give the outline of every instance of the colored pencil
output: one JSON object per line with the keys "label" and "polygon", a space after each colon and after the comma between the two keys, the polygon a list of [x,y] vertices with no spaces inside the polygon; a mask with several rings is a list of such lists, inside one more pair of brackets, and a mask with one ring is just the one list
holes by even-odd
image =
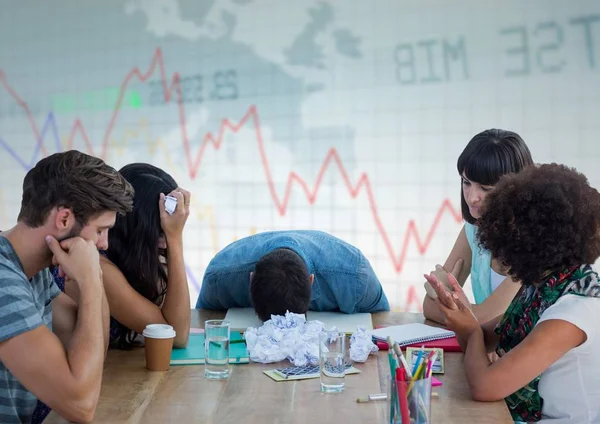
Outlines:
{"label": "colored pencil", "polygon": [[398,394],[400,405],[400,411],[402,423],[410,423],[410,418],[406,388],[405,383],[406,383],[405,370],[400,368],[400,379],[398,383]]}

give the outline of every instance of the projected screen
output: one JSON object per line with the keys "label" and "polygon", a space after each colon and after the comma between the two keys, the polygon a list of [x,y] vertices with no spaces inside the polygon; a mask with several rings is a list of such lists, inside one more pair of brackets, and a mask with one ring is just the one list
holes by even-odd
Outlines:
{"label": "projected screen", "polygon": [[461,1],[304,1],[248,0],[206,1],[146,0],[84,4],[58,1],[5,4],[0,17],[0,223],[3,229],[14,224],[18,213],[22,180],[27,170],[44,155],[73,148],[100,156],[117,169],[130,162],[150,162],[169,171],[181,186],[193,192],[192,211],[185,232],[185,257],[193,303],[197,297],[205,267],[216,252],[236,239],[262,231],[284,229],[316,229],[327,231],[359,247],[371,261],[395,310],[419,310],[424,293],[422,274],[445,260],[462,226],[456,158],[474,134],[490,127],[510,129],[522,134],[537,162],[559,161],[578,168],[600,187],[600,1],[567,2],[556,0],[485,2]]}

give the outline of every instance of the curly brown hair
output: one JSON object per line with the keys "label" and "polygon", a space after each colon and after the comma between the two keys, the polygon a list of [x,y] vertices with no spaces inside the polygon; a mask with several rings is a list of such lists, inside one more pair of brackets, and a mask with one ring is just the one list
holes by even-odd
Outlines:
{"label": "curly brown hair", "polygon": [[478,222],[478,238],[481,246],[490,251],[492,256],[508,267],[510,276],[526,285],[538,283],[550,273],[558,272],[570,267],[585,264],[593,264],[600,255],[600,193],[590,186],[586,177],[572,168],[557,164],[547,164],[527,167],[521,172],[503,176],[493,192],[486,197],[484,212]]}
{"label": "curly brown hair", "polygon": [[85,226],[90,218],[107,211],[112,211],[122,214],[132,211],[134,191],[131,185],[113,168],[100,159],[75,150],[53,154],[39,161],[24,177],[22,201],[18,221],[22,222],[31,227],[39,227],[44,224],[52,208],[62,206],[72,210],[77,221],[81,226]]}

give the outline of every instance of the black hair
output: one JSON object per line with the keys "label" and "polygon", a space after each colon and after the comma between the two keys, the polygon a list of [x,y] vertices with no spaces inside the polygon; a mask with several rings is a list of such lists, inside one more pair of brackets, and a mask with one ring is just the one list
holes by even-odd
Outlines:
{"label": "black hair", "polygon": [[590,185],[586,177],[572,168],[555,164],[537,166],[531,166],[519,173],[502,177],[496,189],[486,197],[486,206],[478,224],[478,238],[481,246],[490,251],[493,257],[508,267],[510,276],[526,285],[537,284],[550,273],[557,273],[572,267],[595,263],[600,255],[600,193]]}
{"label": "black hair", "polygon": [[265,255],[256,263],[254,273],[250,285],[250,292],[251,300],[257,315],[263,321],[267,321],[271,315],[285,315],[286,311],[301,314],[306,314],[310,303],[312,289],[307,265],[299,255],[290,249],[276,249]]}
{"label": "black hair", "polygon": [[[161,193],[168,194],[178,187],[176,181],[167,173],[161,169],[147,163],[133,163],[122,168],[119,172],[135,189],[132,212],[125,215],[117,217],[115,225],[109,232],[109,248],[105,253],[108,258],[123,274],[131,286],[141,295],[157,305],[161,305],[166,291],[167,283],[167,275],[160,257],[166,257],[167,251],[159,251],[159,239],[163,234],[160,221],[159,202]],[[117,345],[122,348],[130,347],[135,334],[123,326]]]}
{"label": "black hair", "polygon": [[[457,168],[459,175],[463,175],[469,180],[484,185],[495,185],[504,174],[520,172],[525,167],[533,164],[531,153],[522,138],[515,132],[499,129],[488,129],[474,136],[467,145],[459,157],[457,163]],[[463,219],[473,225],[477,220],[470,214],[468,206],[464,197],[461,183],[461,208]]]}

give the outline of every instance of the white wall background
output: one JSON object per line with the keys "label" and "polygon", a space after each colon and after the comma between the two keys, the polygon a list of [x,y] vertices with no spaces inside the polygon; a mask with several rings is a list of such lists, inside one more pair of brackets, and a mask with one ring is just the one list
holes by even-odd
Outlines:
{"label": "white wall background", "polygon": [[418,309],[422,295],[422,274],[445,259],[460,228],[459,179],[454,165],[459,154],[473,134],[494,126],[520,132],[538,162],[556,161],[576,166],[599,188],[600,3],[596,1],[396,1],[326,1],[224,0],[212,1],[140,0],[89,5],[66,1],[17,4],[3,0],[0,7],[0,225],[5,228],[16,221],[25,171],[43,155],[71,147],[102,156],[116,168],[133,161],[148,161],[165,168],[194,195],[192,215],[186,228],[186,257],[194,302],[204,269],[215,252],[237,238],[268,229],[311,228],[328,231],[360,247],[371,260],[395,309]]}

